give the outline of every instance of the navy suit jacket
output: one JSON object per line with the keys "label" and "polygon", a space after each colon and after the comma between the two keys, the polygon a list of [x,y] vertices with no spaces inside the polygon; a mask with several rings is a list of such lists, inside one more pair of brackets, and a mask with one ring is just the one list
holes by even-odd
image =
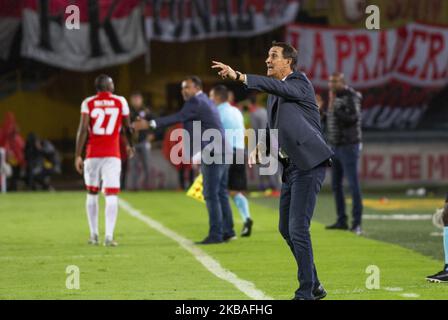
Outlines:
{"label": "navy suit jacket", "polygon": [[[293,72],[283,81],[268,77],[255,75],[247,75],[247,88],[254,89],[269,93],[267,104],[268,116],[268,120],[267,129],[278,129],[278,143],[280,148],[285,151],[294,164],[300,169],[304,170],[308,170],[320,164],[330,158],[333,153],[324,140],[321,130],[320,117],[318,107],[316,103],[314,90],[312,84],[302,72]],[[269,142],[267,146],[269,149]]]}
{"label": "navy suit jacket", "polygon": [[[221,144],[222,153],[224,153],[224,130],[220,118],[219,112],[210,99],[203,93],[200,94],[191,98],[185,102],[181,110],[175,114],[155,119],[157,127],[165,127],[177,123],[183,123],[184,129],[190,134],[190,155],[192,156],[202,150],[214,140],[212,139],[202,142],[202,136],[205,130],[210,129],[215,129],[219,131],[221,135],[221,141],[215,141]],[[193,121],[201,121],[201,136],[198,136],[199,132],[198,131],[194,137],[193,132]],[[193,149],[193,139],[201,139],[200,150]]]}

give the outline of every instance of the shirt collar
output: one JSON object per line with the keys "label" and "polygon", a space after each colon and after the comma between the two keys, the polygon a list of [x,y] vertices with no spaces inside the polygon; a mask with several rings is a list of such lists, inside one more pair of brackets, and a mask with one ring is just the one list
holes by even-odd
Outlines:
{"label": "shirt collar", "polygon": [[222,102],[224,103],[219,103],[221,104],[217,105],[217,108],[222,108],[228,106],[229,106],[231,105],[227,102]]}
{"label": "shirt collar", "polygon": [[285,77],[280,81],[285,81],[287,78],[288,77],[293,73],[293,71],[290,73]]}
{"label": "shirt collar", "polygon": [[107,91],[101,91],[96,94],[99,96],[111,96],[112,94],[111,92]]}
{"label": "shirt collar", "polygon": [[199,91],[194,95],[197,96],[203,93],[203,91],[201,90]]}

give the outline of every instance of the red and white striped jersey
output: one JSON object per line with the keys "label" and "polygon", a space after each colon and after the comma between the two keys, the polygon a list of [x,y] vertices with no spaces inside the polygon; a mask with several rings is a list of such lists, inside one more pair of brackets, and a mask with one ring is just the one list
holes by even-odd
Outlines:
{"label": "red and white striped jersey", "polygon": [[81,113],[89,115],[90,120],[89,127],[89,135],[86,152],[86,158],[116,157],[120,158],[120,132],[123,117],[129,117],[129,107],[125,97],[114,95],[109,92],[100,92],[96,95],[85,99],[81,105]]}

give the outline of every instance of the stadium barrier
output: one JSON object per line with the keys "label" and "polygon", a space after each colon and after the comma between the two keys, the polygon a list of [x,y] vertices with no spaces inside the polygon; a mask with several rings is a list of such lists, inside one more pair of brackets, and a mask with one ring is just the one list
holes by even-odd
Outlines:
{"label": "stadium barrier", "polygon": [[[418,187],[422,186],[433,187],[445,186],[448,178],[448,152],[445,142],[400,142],[368,142],[363,144],[359,165],[359,171],[362,187]],[[153,149],[151,155],[151,188],[169,189],[178,188],[178,175],[173,166],[169,164],[158,149]],[[247,169],[248,184],[251,189],[256,189],[260,184],[260,179],[257,168]],[[324,184],[328,187],[331,183],[331,173],[329,168]]]}

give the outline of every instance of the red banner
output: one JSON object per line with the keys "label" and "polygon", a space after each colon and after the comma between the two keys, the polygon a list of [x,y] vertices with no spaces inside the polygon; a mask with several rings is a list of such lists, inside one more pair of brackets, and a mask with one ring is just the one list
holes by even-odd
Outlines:
{"label": "red banner", "polygon": [[324,28],[320,27],[295,25],[289,26],[287,32],[287,40],[299,49],[299,67],[306,73],[318,90],[327,90],[328,78],[333,72],[344,72],[347,83],[363,93],[363,126],[369,128],[415,128],[427,108],[430,100],[439,90],[448,84],[448,28],[414,23],[401,28],[376,31],[370,31],[363,29]]}

